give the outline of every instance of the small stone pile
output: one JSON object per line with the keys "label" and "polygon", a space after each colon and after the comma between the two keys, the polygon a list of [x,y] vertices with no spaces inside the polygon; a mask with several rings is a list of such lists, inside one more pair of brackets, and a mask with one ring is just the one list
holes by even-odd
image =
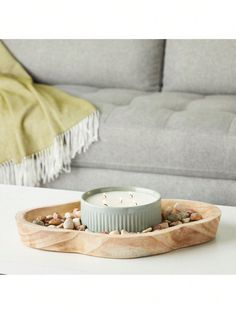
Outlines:
{"label": "small stone pile", "polygon": [[86,226],[82,224],[81,219],[81,214],[80,209],[76,208],[71,212],[67,212],[62,216],[56,212],[51,215],[37,217],[33,222],[35,224],[43,226],[50,228],[56,228],[61,229],[59,228],[74,230],[84,231],[86,230]]}
{"label": "small stone pile", "polygon": [[152,227],[152,231],[165,229],[171,227],[181,224],[183,224],[203,219],[202,215],[194,210],[189,208],[184,209],[177,203],[171,208],[169,208],[162,213],[162,223],[155,225]]}
{"label": "small stone pile", "polygon": [[[76,208],[71,212],[67,212],[62,216],[56,212],[51,215],[45,216],[40,216],[31,222],[35,224],[43,226],[50,228],[66,229],[82,231],[91,232],[86,226],[82,224],[81,218],[81,214],[80,209]],[[185,224],[190,222],[200,220],[204,218],[199,213],[192,209],[184,209],[176,203],[172,208],[168,208],[162,215],[162,222],[158,224],[148,228],[139,233],[147,233],[168,228],[173,227],[180,224]],[[129,232],[125,230],[114,230],[110,232],[101,232],[105,234],[121,235],[130,234],[134,234],[133,232]]]}

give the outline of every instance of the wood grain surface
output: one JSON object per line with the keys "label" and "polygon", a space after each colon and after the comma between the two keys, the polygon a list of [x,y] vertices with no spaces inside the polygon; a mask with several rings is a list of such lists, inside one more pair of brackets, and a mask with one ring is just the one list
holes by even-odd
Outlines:
{"label": "wood grain surface", "polygon": [[134,258],[164,253],[181,248],[195,245],[210,241],[215,238],[221,215],[220,209],[213,205],[205,203],[185,200],[172,200],[162,199],[162,210],[165,211],[168,207],[172,206],[177,202],[182,208],[193,209],[204,217],[201,220],[179,225],[173,227],[148,233],[116,235],[103,234],[72,230],[58,229],[49,229],[46,227],[33,224],[32,220],[39,216],[52,214],[53,212],[64,213],[80,207],[80,202],[71,203],[40,208],[37,208],[18,213],[16,218],[18,229],[21,239],[25,245],[33,248],[51,251],[78,253],[94,256],[110,258]]}

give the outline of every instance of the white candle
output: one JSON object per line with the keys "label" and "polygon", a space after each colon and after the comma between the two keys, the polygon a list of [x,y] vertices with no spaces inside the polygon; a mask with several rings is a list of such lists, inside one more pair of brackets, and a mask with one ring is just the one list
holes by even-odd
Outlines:
{"label": "white candle", "polygon": [[110,191],[105,193],[105,197],[104,198],[104,193],[99,193],[88,197],[86,201],[91,204],[99,206],[107,207],[131,207],[135,206],[148,204],[156,201],[156,199],[153,195],[146,193],[139,192],[123,191]]}

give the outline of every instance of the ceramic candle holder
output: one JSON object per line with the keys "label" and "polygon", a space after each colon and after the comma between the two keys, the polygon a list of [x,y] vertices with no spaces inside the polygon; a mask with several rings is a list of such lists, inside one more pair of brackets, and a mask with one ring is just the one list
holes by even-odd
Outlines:
{"label": "ceramic candle holder", "polygon": [[120,231],[123,229],[129,232],[140,232],[151,226],[161,222],[161,197],[159,193],[149,189],[134,187],[106,187],[96,189],[83,193],[81,199],[81,215],[82,223],[86,225],[88,229],[94,232],[110,232],[114,230],[118,230]]}

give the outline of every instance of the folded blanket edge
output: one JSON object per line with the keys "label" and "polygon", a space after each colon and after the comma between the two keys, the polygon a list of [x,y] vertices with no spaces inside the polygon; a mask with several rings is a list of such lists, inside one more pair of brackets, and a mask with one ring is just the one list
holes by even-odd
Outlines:
{"label": "folded blanket edge", "polygon": [[41,183],[49,182],[58,177],[59,174],[63,172],[70,172],[71,168],[71,161],[77,153],[79,154],[86,151],[92,143],[98,141],[99,121],[99,111],[94,112],[66,131],[56,136],[51,146],[29,156],[24,157],[22,161],[17,164],[12,161],[7,161],[1,164],[0,165],[0,183],[5,184],[9,184],[29,186],[40,186]]}

